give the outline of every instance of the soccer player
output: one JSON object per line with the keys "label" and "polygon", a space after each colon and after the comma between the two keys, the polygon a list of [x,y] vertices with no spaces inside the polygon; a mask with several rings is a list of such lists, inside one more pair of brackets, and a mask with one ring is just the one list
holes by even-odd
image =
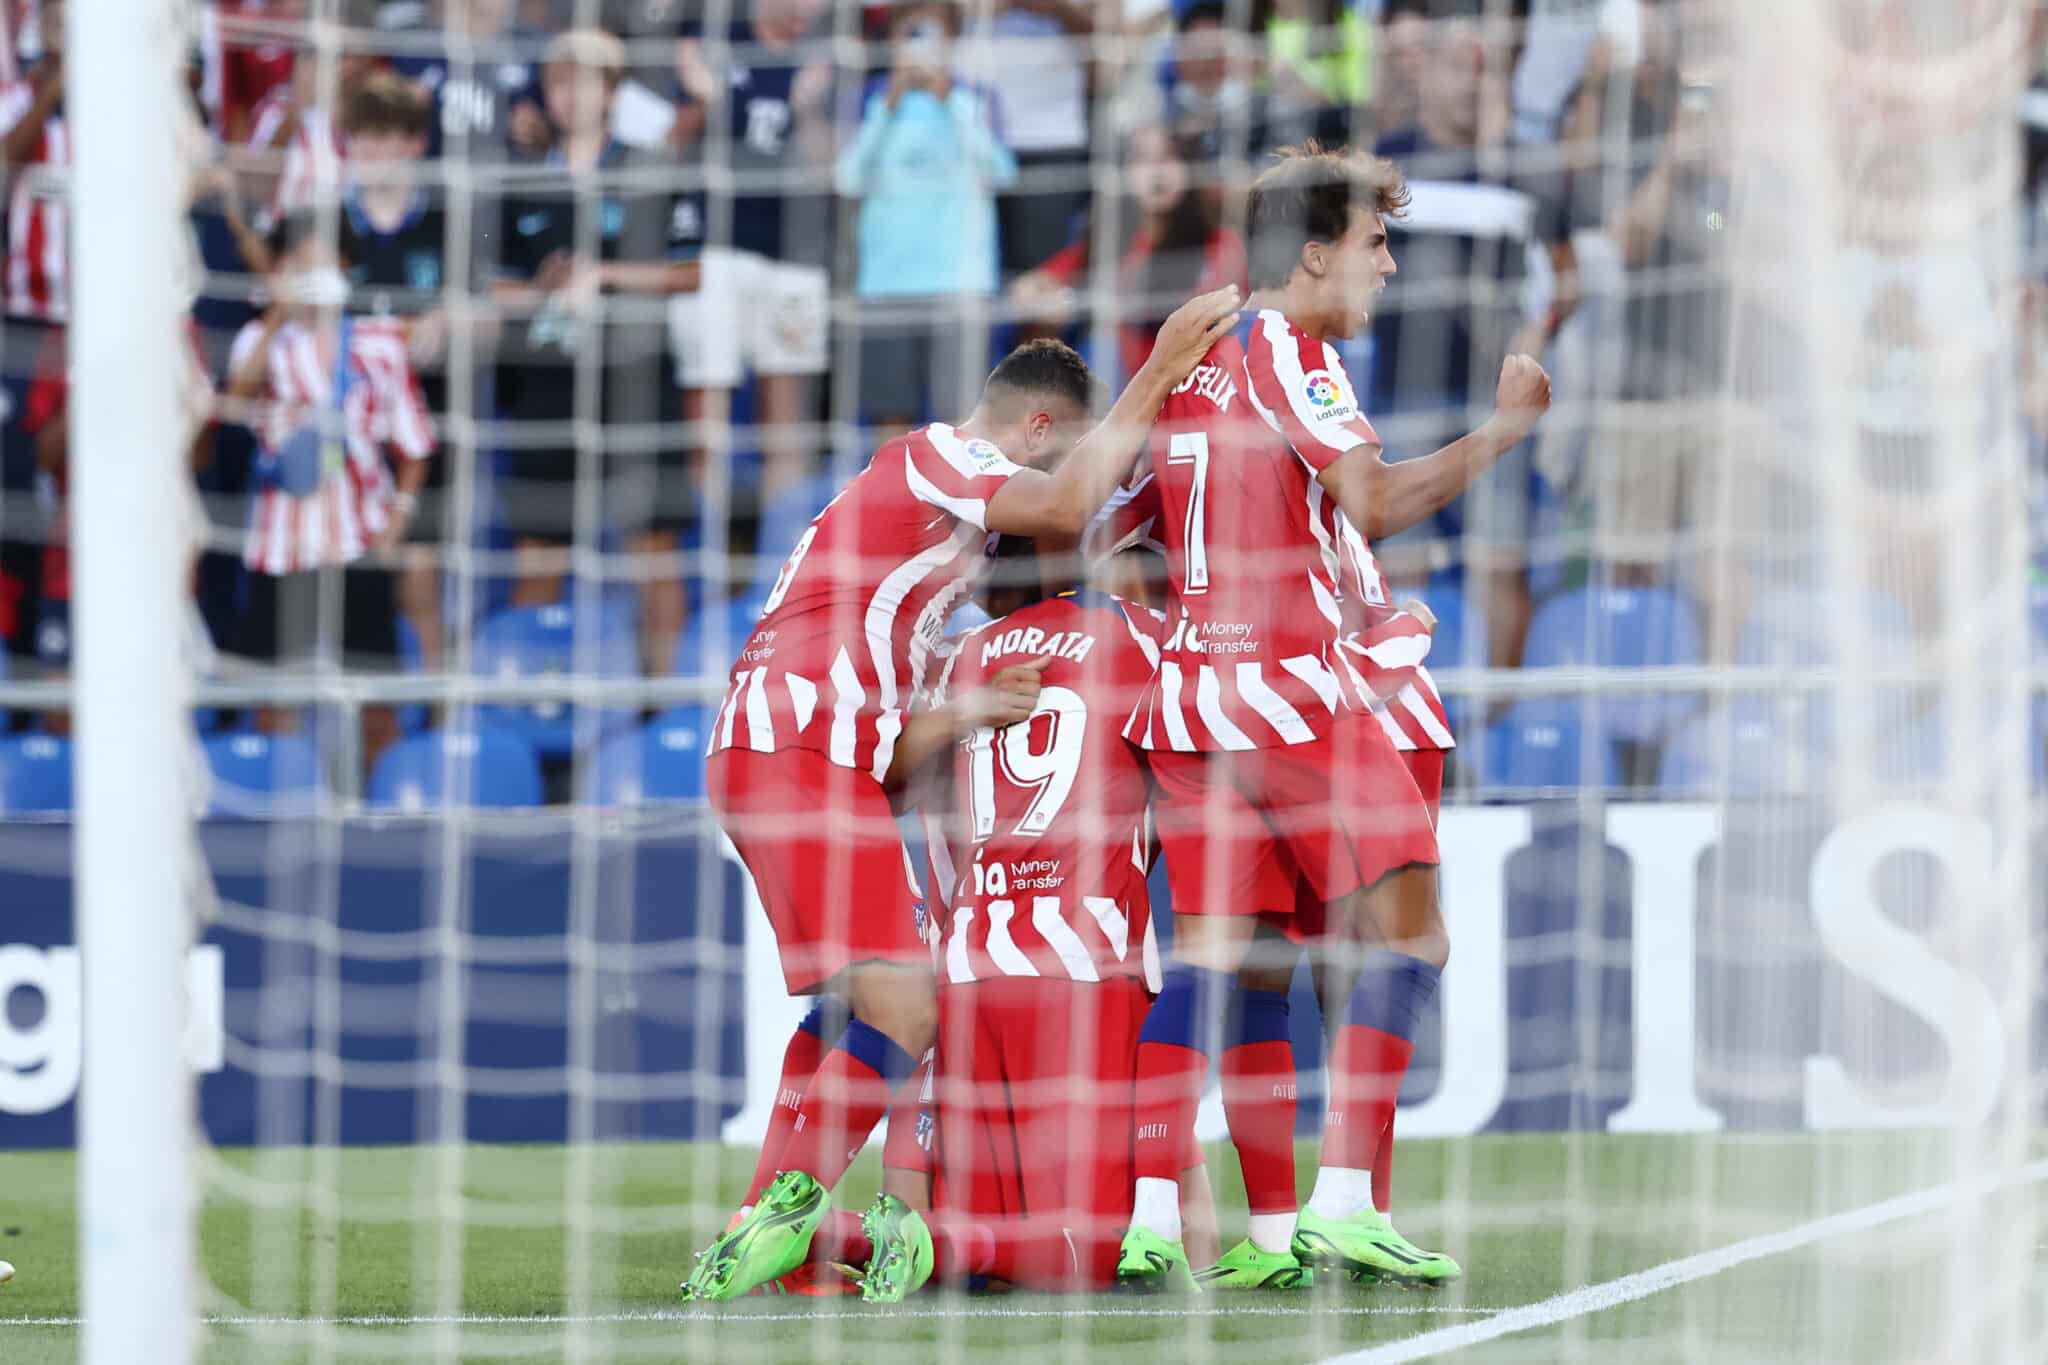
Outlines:
{"label": "soccer player", "polygon": [[[1166,404],[1152,449],[1172,581],[1171,627],[1152,683],[1134,709],[1125,736],[1150,752],[1176,917],[1172,965],[1141,1033],[1133,1222],[1124,1240],[1118,1278],[1133,1289],[1192,1291],[1198,1286],[1182,1245],[1176,1170],[1213,1049],[1211,1018],[1237,987],[1275,873],[1303,880],[1333,922],[1387,948],[1351,989],[1333,1053],[1322,1165],[1306,1211],[1297,1212],[1291,1138],[1292,1088],[1277,1086],[1230,1116],[1252,1210],[1249,1237],[1219,1262],[1216,1286],[1267,1285],[1290,1263],[1433,1283],[1456,1277],[1456,1262],[1408,1244],[1374,1208],[1369,1177],[1411,1051],[1410,1036],[1449,956],[1434,881],[1437,849],[1426,805],[1379,726],[1338,721],[1367,707],[1356,673],[1335,659],[1342,626],[1338,510],[1369,539],[1432,514],[1523,438],[1548,402],[1548,377],[1526,356],[1505,361],[1492,419],[1440,452],[1388,465],[1328,341],[1356,333],[1394,266],[1382,218],[1406,205],[1405,182],[1391,162],[1312,147],[1288,151],[1253,184],[1248,209],[1253,294],[1243,317]],[[1284,1034],[1284,1014],[1235,999],[1241,1043]]]}
{"label": "soccer player", "polygon": [[794,994],[830,993],[848,1000],[853,1018],[805,1085],[802,1103],[768,1140],[783,1139],[777,1175],[739,1222],[704,1251],[684,1290],[692,1297],[727,1300],[800,1264],[836,1182],[936,1035],[938,1002],[929,954],[919,935],[904,854],[883,785],[911,697],[923,687],[946,619],[979,574],[990,533],[1078,535],[1131,465],[1167,395],[1233,322],[1240,298],[1232,287],[1200,296],[1169,317],[1158,346],[1101,424],[1087,431],[1095,380],[1072,349],[1051,343],[1022,346],[995,368],[973,413],[960,425],[934,424],[886,444],[799,538],[738,661],[712,736],[707,786],[722,825],[748,866],[778,938],[787,987]]}

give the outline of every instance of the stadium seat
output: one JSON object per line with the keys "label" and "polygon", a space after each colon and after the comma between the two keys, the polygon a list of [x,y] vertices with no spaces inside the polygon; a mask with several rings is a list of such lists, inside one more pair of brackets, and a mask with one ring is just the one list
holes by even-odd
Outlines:
{"label": "stadium seat", "polygon": [[681,706],[668,711],[639,731],[613,736],[598,751],[584,786],[586,802],[604,806],[626,806],[646,802],[699,800],[705,795],[705,750],[715,710],[707,706]]}
{"label": "stadium seat", "polygon": [[[1737,663],[1750,666],[1815,667],[1833,663],[1835,656],[1833,624],[1845,611],[1858,612],[1859,606],[1839,594],[1803,587],[1776,590],[1759,600],[1744,623],[1737,644]],[[1912,639],[1911,623],[1903,607],[1888,595],[1874,590],[1863,594],[1859,612],[1874,644],[1895,644]]]}
{"label": "stadium seat", "polygon": [[68,740],[51,735],[33,734],[0,740],[0,816],[69,813],[73,799],[72,747]]}
{"label": "stadium seat", "polygon": [[[1534,700],[1521,702],[1485,733],[1483,762],[1484,779],[1489,788],[1534,791],[1574,790],[1589,786],[1617,789],[1622,785],[1620,764],[1612,743],[1585,733],[1578,704],[1570,701]],[[1589,757],[1599,768],[1591,775],[1585,770]]]}
{"label": "stadium seat", "polygon": [[542,777],[533,747],[515,732],[486,728],[471,733],[436,728],[393,744],[378,761],[370,783],[367,802],[374,808],[412,813],[438,809],[446,804],[444,781],[448,767],[454,769],[457,790],[468,797],[455,803],[478,807],[507,808],[539,806],[543,799]]}
{"label": "stadium seat", "polygon": [[298,735],[268,735],[252,731],[209,737],[204,746],[213,781],[208,808],[209,816],[260,818],[315,812],[321,805],[325,791],[319,759],[313,744]]}
{"label": "stadium seat", "polygon": [[[473,656],[475,673],[503,678],[530,678],[566,675],[585,668],[605,678],[631,677],[638,672],[638,646],[628,620],[617,612],[600,612],[593,657],[580,657],[576,613],[569,605],[504,608],[484,622],[476,636]],[[575,742],[576,710],[572,703],[551,701],[534,704],[495,704],[479,707],[484,723],[518,735],[545,759],[568,756]],[[632,711],[607,707],[600,719],[601,728],[612,729],[631,723]]]}
{"label": "stadium seat", "polygon": [[710,600],[694,614],[678,639],[672,670],[676,676],[724,679],[762,614],[762,599],[750,595],[723,602]]}
{"label": "stadium seat", "polygon": [[1828,776],[1821,756],[1803,744],[1788,743],[1784,729],[1768,709],[1751,707],[1718,708],[1684,723],[1665,743],[1657,783],[1665,795],[1678,798],[1745,797],[1786,797],[1816,792]]}
{"label": "stadium seat", "polygon": [[829,472],[803,481],[775,495],[763,506],[757,536],[756,552],[759,562],[757,589],[763,596],[772,587],[782,564],[811,522],[839,490],[839,481]]}
{"label": "stadium seat", "polygon": [[[1523,662],[1530,667],[1589,666],[1632,668],[1693,664],[1701,659],[1701,633],[1696,611],[1686,597],[1669,589],[1650,587],[1585,588],[1572,589],[1548,599],[1537,611],[1527,633]],[[1699,706],[1693,695],[1617,694],[1602,695],[1597,704],[1606,734],[1625,743],[1652,743]]]}
{"label": "stadium seat", "polygon": [[2029,608],[2032,625],[2032,648],[2035,657],[2048,657],[2048,578],[2037,577],[2029,583]]}

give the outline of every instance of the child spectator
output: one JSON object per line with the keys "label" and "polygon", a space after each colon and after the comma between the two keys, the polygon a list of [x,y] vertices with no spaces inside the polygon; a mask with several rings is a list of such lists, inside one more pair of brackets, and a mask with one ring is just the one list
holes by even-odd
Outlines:
{"label": "child spectator", "polygon": [[[429,412],[442,415],[447,410],[445,290],[448,250],[446,221],[438,191],[419,184],[417,171],[426,150],[429,115],[428,99],[414,86],[392,72],[374,72],[348,98],[345,143],[349,181],[340,227],[340,247],[351,281],[351,309],[401,323]],[[446,463],[434,460],[419,492],[420,504],[408,527],[397,592],[404,616],[415,625],[424,666],[435,670],[441,662],[441,618],[436,561],[431,549],[446,540]]]}
{"label": "child spectator", "polygon": [[[256,496],[243,551],[251,589],[230,652],[257,660],[305,666],[318,660],[387,671],[399,662],[392,572],[380,559],[403,537],[435,447],[435,432],[410,365],[401,324],[342,314],[350,287],[341,262],[325,244],[310,212],[285,218],[273,237],[275,304],[238,336],[231,353],[227,398],[240,407],[259,438]],[[389,707],[369,707],[362,718],[366,762],[371,763],[397,732]],[[266,729],[288,728],[285,718],[271,712],[258,719]]]}
{"label": "child spectator", "polygon": [[[1115,220],[1131,226],[1117,270],[1114,298],[1129,311],[1119,327],[1119,359],[1124,379],[1135,373],[1150,354],[1160,324],[1169,313],[1193,295],[1230,284],[1247,285],[1243,242],[1236,232],[1217,223],[1211,196],[1192,186],[1182,150],[1164,128],[1153,126],[1139,129],[1128,139],[1126,164],[1130,198]],[[1037,269],[1019,278],[1011,288],[1014,302],[1046,323],[1064,329],[1087,300],[1077,292],[1086,288],[1093,229],[1085,220],[1071,242]]]}
{"label": "child spectator", "polygon": [[995,293],[997,264],[995,190],[1015,179],[1016,161],[995,137],[981,98],[955,80],[949,69],[953,8],[944,4],[913,4],[900,11],[892,28],[893,62],[886,85],[869,96],[857,136],[838,161],[836,181],[840,194],[859,200],[856,292],[861,301],[859,363],[841,368],[859,386],[859,408],[885,428],[910,427],[927,416],[948,417],[967,412],[987,370],[986,301]]}
{"label": "child spectator", "polygon": [[[670,448],[662,410],[664,350],[658,300],[696,288],[701,207],[695,199],[649,188],[649,178],[667,162],[628,151],[609,136],[610,105],[623,69],[623,44],[600,30],[580,30],[555,38],[543,57],[543,91],[557,139],[543,170],[519,184],[503,203],[503,273],[496,292],[506,311],[499,398],[506,419],[534,431],[513,448],[500,498],[521,556],[515,601],[529,606],[559,601],[574,531],[579,469],[601,480],[604,531],[624,534],[630,552],[661,557],[640,583],[642,646],[649,669],[667,669],[686,613],[679,559],[680,537],[696,513],[680,450]],[[580,400],[579,362],[595,350],[597,410]],[[582,461],[572,423],[596,422],[599,449]],[[598,210],[594,231],[584,232],[590,207]]]}

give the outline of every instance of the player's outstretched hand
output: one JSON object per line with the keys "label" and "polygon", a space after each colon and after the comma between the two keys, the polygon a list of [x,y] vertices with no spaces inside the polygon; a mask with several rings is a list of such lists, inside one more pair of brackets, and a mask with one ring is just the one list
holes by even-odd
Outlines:
{"label": "player's outstretched hand", "polygon": [[970,728],[986,727],[1000,729],[1028,718],[1034,711],[1042,687],[1041,672],[1054,656],[1048,655],[1023,664],[1015,664],[1005,667],[969,699],[966,719]]}
{"label": "player's outstretched hand", "polygon": [[1161,376],[1177,384],[1189,374],[1211,347],[1234,327],[1241,307],[1241,297],[1235,284],[1195,296],[1172,313],[1160,327],[1147,368],[1156,368]]}
{"label": "player's outstretched hand", "polygon": [[1533,357],[1523,354],[1511,354],[1504,359],[1496,392],[1496,418],[1519,433],[1525,433],[1533,427],[1551,404],[1551,383],[1548,375]]}

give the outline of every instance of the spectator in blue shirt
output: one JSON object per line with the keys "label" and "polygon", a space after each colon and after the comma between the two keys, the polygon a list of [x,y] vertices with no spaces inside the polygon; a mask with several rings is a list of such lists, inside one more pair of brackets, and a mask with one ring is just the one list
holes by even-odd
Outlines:
{"label": "spectator in blue shirt", "polygon": [[926,417],[950,417],[965,412],[986,369],[987,307],[997,281],[996,191],[1015,181],[1016,160],[994,135],[982,97],[957,81],[949,71],[952,6],[916,3],[901,10],[892,23],[893,63],[884,85],[870,93],[856,138],[838,160],[835,179],[839,194],[858,201],[856,292],[860,300],[858,363],[839,367],[858,386],[862,411],[885,428],[910,427]]}

